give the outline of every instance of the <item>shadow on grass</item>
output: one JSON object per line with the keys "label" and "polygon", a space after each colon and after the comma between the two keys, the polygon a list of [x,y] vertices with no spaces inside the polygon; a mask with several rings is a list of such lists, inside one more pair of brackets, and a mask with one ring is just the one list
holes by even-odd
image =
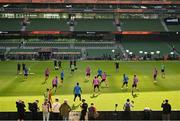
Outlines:
{"label": "shadow on grass", "polygon": [[101,86],[102,89],[107,88],[109,87],[106,86]]}
{"label": "shadow on grass", "polygon": [[159,86],[158,85],[157,81],[153,81],[153,83],[155,86]]}
{"label": "shadow on grass", "polygon": [[22,80],[18,82],[25,82],[27,80],[25,79]]}
{"label": "shadow on grass", "polygon": [[97,93],[99,94],[94,94],[91,96],[89,97],[92,98],[96,98],[101,94]]}
{"label": "shadow on grass", "polygon": [[133,98],[139,97],[138,96],[139,94],[132,94]]}
{"label": "shadow on grass", "polygon": [[23,77],[21,78],[19,78],[18,81],[20,83],[24,82],[28,79],[26,79]]}
{"label": "shadow on grass", "polygon": [[123,93],[124,92],[128,92],[128,88],[124,88],[126,89],[121,89]]}
{"label": "shadow on grass", "polygon": [[86,79],[85,78],[84,82],[87,83],[90,81]]}
{"label": "shadow on grass", "polygon": [[77,108],[82,104],[80,103],[77,105],[73,104],[71,107],[72,111],[73,110],[79,109]]}

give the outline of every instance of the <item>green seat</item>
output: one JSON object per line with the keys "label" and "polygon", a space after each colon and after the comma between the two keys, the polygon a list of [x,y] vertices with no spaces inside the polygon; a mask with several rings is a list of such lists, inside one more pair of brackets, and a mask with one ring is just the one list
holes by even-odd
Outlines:
{"label": "green seat", "polygon": [[1,18],[0,21],[0,31],[20,31],[21,29],[21,21],[23,20],[19,19],[6,19],[8,18],[4,19]]}
{"label": "green seat", "polygon": [[163,55],[166,55],[170,53],[171,51],[171,50],[167,43],[159,40],[125,40],[121,42],[123,43],[122,44],[126,50],[128,50],[133,53],[137,55],[140,55],[139,51],[148,52],[148,53],[152,52],[156,53],[156,51],[161,51],[159,52]]}
{"label": "green seat", "polygon": [[103,19],[79,19],[78,21],[77,19],[77,24],[75,26],[75,31],[116,31],[116,28],[114,24],[113,25],[113,20]]}
{"label": "green seat", "polygon": [[165,31],[159,19],[120,19],[121,25],[121,29],[124,31]]}
{"label": "green seat", "polygon": [[32,31],[37,31],[35,30],[40,31],[68,31],[69,29],[69,25],[67,24],[67,20],[63,19],[30,19],[29,22],[30,20],[30,24],[28,24],[27,29],[27,30]]}

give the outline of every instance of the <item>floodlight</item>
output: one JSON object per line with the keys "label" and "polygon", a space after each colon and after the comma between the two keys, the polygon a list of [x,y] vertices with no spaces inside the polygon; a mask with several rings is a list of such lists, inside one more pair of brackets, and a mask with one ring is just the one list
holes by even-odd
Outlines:
{"label": "floodlight", "polygon": [[154,55],[154,52],[151,52],[151,55]]}
{"label": "floodlight", "polygon": [[175,52],[170,52],[171,55],[175,54],[173,53]]}
{"label": "floodlight", "polygon": [[9,6],[9,4],[8,4],[2,6],[5,8]]}
{"label": "floodlight", "polygon": [[160,51],[156,51],[156,54],[160,54]]}
{"label": "floodlight", "polygon": [[139,51],[140,54],[144,53],[142,52],[144,51]]}

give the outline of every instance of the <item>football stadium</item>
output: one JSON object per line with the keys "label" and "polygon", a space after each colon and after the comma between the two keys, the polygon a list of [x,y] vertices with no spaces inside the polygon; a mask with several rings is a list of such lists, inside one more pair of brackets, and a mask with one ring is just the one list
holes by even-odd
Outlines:
{"label": "football stadium", "polygon": [[180,0],[0,0],[0,120],[41,120],[45,121],[54,120],[150,120],[180,120],[180,56]]}

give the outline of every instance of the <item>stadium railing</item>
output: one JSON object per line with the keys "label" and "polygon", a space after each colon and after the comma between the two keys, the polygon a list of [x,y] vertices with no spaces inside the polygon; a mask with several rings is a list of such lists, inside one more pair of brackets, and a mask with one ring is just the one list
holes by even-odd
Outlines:
{"label": "stadium railing", "polygon": [[[96,119],[99,120],[162,120],[162,111],[151,111],[148,113],[147,113],[144,111],[131,111],[129,118],[128,116],[127,118],[123,111],[98,111],[99,115],[100,116]],[[17,113],[15,112],[0,112],[0,120],[16,120],[17,118]],[[180,111],[172,111],[171,114],[171,120],[180,120],[179,114],[180,116]],[[25,120],[32,120],[32,116],[31,112],[26,112],[25,115]],[[42,112],[38,112],[38,115],[37,120],[42,120]],[[54,118],[52,114],[50,114],[50,120],[53,120]]]}

